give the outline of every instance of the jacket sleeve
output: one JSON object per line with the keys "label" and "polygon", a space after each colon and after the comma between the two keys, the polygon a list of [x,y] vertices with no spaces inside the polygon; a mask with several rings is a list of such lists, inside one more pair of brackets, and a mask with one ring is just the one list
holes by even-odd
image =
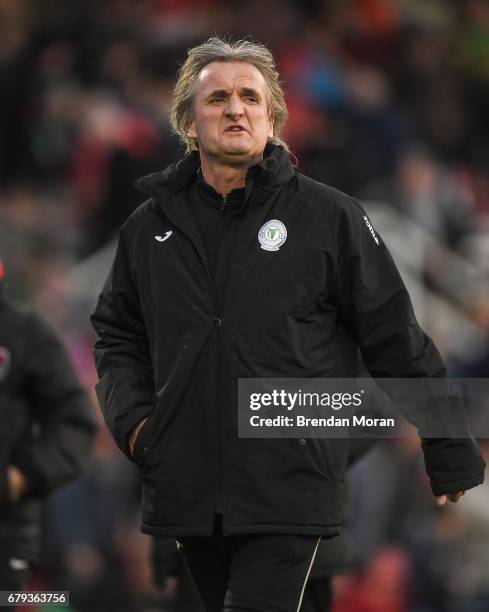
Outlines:
{"label": "jacket sleeve", "polygon": [[24,383],[28,394],[30,415],[34,426],[32,435],[21,439],[12,452],[11,463],[19,468],[27,479],[29,493],[40,495],[47,495],[57,488],[75,479],[81,474],[88,464],[96,430],[96,423],[92,408],[87,394],[80,385],[69,357],[60,338],[51,325],[37,313],[31,313],[26,323],[25,332],[28,338],[22,365]]}
{"label": "jacket sleeve", "polygon": [[[338,243],[335,294],[343,323],[358,344],[365,364],[374,379],[447,378],[446,368],[435,345],[419,326],[415,316],[409,295],[391,256],[382,239],[372,226],[364,210],[355,200],[349,200],[341,205],[336,235]],[[455,392],[451,392],[436,405],[427,409],[435,411],[427,418],[454,417],[460,431],[460,423],[465,423],[467,430],[463,437],[421,437],[426,467],[434,494],[439,495],[473,487],[483,482],[485,464],[474,440],[470,435],[462,402]],[[384,390],[399,407],[402,403],[397,395],[395,385],[389,385]],[[414,414],[404,414],[416,427],[420,423],[412,418]]]}
{"label": "jacket sleeve", "polygon": [[138,423],[152,412],[155,400],[152,361],[150,354],[149,343],[136,289],[131,278],[125,237],[122,230],[119,237],[115,258],[91,319],[92,324],[99,338],[94,347],[94,355],[99,378],[96,389],[106,424],[119,447],[131,461],[135,461],[129,450],[129,436]]}

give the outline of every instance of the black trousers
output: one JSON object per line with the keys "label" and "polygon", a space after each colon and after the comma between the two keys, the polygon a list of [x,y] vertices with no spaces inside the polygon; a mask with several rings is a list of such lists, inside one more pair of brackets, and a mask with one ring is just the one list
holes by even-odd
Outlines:
{"label": "black trousers", "polygon": [[322,577],[309,580],[305,590],[301,612],[328,612],[331,608],[332,602],[331,581],[330,577]]}
{"label": "black trousers", "polygon": [[184,559],[207,612],[300,612],[305,588],[321,537],[310,536],[267,534],[227,536],[223,536],[220,521],[216,520],[214,532],[211,537],[186,537],[178,539],[177,546]]}

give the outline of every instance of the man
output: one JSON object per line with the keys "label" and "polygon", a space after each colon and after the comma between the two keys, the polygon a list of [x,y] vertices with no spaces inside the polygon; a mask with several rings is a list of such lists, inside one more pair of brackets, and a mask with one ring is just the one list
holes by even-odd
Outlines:
{"label": "man", "polygon": [[19,590],[25,585],[32,567],[38,562],[41,534],[41,500],[59,487],[78,477],[87,462],[95,431],[95,423],[87,395],[80,386],[70,361],[59,338],[50,325],[29,307],[6,299],[3,295],[4,268],[0,260],[0,412],[1,416],[0,437],[0,590]]}
{"label": "man", "polygon": [[[446,377],[446,371],[436,348],[417,324],[407,292],[387,250],[355,199],[301,175],[290,164],[286,145],[279,137],[288,113],[272,55],[265,47],[244,40],[229,44],[215,37],[189,51],[176,83],[171,119],[173,127],[187,145],[188,155],[176,165],[137,181],[138,188],[151,197],[128,218],[121,231],[113,266],[91,320],[99,336],[94,352],[100,377],[97,390],[108,426],[121,450],[142,468],[144,482],[142,531],[152,535],[175,536],[208,612],[242,610],[294,612],[300,608],[306,582],[321,538],[337,535],[340,531],[343,484],[349,445],[347,440],[237,438],[237,378],[276,378],[355,377],[359,352],[373,377]],[[423,441],[433,493],[444,503],[447,495],[454,501],[482,481],[484,464],[472,438]]]}

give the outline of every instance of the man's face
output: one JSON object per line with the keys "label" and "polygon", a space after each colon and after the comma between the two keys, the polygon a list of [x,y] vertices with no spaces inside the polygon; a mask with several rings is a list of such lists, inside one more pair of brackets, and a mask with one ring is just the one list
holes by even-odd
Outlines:
{"label": "man's face", "polygon": [[254,65],[244,62],[211,62],[200,72],[195,88],[193,107],[193,118],[188,127],[188,135],[198,141],[201,154],[212,160],[232,165],[239,165],[262,156],[268,138],[273,136],[273,126],[272,117],[268,109],[267,98],[267,85],[261,72]]}

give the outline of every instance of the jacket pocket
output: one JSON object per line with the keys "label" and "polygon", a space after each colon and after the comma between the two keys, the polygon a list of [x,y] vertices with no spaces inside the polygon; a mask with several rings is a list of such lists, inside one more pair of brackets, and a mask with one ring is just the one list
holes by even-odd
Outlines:
{"label": "jacket pocket", "polygon": [[133,455],[136,464],[142,471],[145,461],[153,431],[152,422],[155,413],[155,409],[147,418],[145,422],[139,431],[135,441]]}

